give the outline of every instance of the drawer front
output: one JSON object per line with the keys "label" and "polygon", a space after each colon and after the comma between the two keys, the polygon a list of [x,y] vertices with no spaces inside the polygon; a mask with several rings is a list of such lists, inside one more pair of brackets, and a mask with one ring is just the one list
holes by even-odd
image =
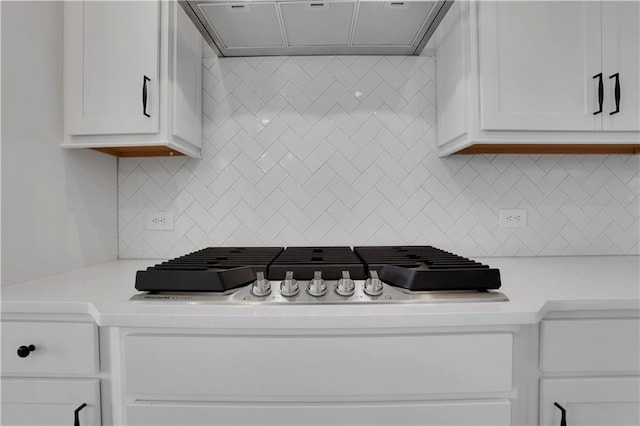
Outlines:
{"label": "drawer front", "polygon": [[95,379],[60,380],[56,379],[47,380],[43,379],[12,379],[2,378],[2,407],[1,424],[8,426],[28,425],[49,426],[69,425],[73,424],[75,410],[83,404],[87,404],[78,413],[79,424],[83,426],[98,426],[101,422],[100,410],[99,381]]}
{"label": "drawer front", "polygon": [[541,327],[541,370],[547,373],[561,373],[565,372],[578,373],[602,372],[611,373],[615,372],[636,373],[640,370],[640,351],[639,347],[640,331],[640,319],[636,318],[618,319],[543,320]]}
{"label": "drawer front", "polygon": [[418,395],[511,391],[512,363],[512,335],[508,333],[489,334],[415,335],[364,336],[360,335],[325,336],[239,336],[130,334],[125,339],[127,393],[134,396],[156,398],[162,395],[167,399],[190,395],[218,399],[293,400],[305,397],[330,401],[349,396],[378,397],[397,395]]}
{"label": "drawer front", "polygon": [[511,408],[508,400],[495,400],[478,402],[467,401],[451,402],[416,403],[330,404],[228,404],[193,404],[132,404],[127,407],[127,423],[131,426],[157,426],[236,425],[240,426],[259,425],[297,426],[302,425],[389,425],[397,426],[408,425],[461,426],[465,425],[482,426],[491,426],[510,425]]}
{"label": "drawer front", "polygon": [[571,425],[612,426],[635,426],[640,425],[640,380],[636,377],[600,377],[596,378],[574,378],[542,379],[540,386],[540,426],[555,426],[561,424],[561,412],[553,403],[559,403],[566,411],[566,424]]}
{"label": "drawer front", "polygon": [[[4,374],[46,375],[50,374],[61,375],[94,375],[99,369],[97,326],[92,323],[31,322],[3,321],[1,325],[2,331],[2,369]],[[34,345],[35,349],[25,357],[19,357],[17,351],[22,346]]]}

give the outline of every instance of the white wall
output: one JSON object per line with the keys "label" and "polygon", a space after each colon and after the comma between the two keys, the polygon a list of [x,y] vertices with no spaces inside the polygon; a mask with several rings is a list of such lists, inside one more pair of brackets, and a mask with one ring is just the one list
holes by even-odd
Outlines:
{"label": "white wall", "polygon": [[[435,58],[358,56],[217,58],[207,54],[203,64],[203,159],[169,158],[122,159],[119,164],[119,197],[120,257],[173,257],[210,245],[319,245],[430,244],[468,256],[516,255],[639,254],[640,155],[462,155],[439,159],[435,145]],[[503,230],[498,225],[499,208],[527,208],[529,227]],[[146,231],[145,213],[160,210],[173,211],[175,219],[174,231]]]}
{"label": "white wall", "polygon": [[[2,198],[1,194],[2,180],[2,135],[0,130],[0,287],[2,283],[1,270],[2,272],[2,228],[1,224],[2,220]],[[0,49],[2,44],[2,8],[0,4]],[[2,118],[1,107],[2,102],[0,101],[0,123],[2,122]],[[2,84],[0,84],[0,100],[2,99]],[[2,73],[1,70],[1,57],[0,59],[0,82],[1,80]]]}
{"label": "white wall", "polygon": [[61,149],[62,133],[62,2],[43,2],[1,1],[2,105],[2,163],[1,167],[2,223],[2,285],[7,285],[117,258],[117,160],[113,157],[88,150],[70,151]]}

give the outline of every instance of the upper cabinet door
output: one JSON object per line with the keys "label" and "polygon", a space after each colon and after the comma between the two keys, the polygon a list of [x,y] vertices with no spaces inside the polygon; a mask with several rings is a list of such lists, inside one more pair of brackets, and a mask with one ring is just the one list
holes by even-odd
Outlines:
{"label": "upper cabinet door", "polygon": [[[604,112],[594,115],[599,108],[598,89],[600,78],[595,76],[601,72],[601,6],[599,2],[548,1],[510,2],[480,2],[479,7],[481,118],[481,127],[486,130],[565,130],[588,131],[601,129]],[[603,85],[607,84],[607,76],[603,76]]]}
{"label": "upper cabinet door", "polygon": [[132,1],[120,2],[87,1],[83,2],[65,2],[65,46],[66,124],[68,133],[72,135],[99,135],[155,133],[159,132],[159,26],[160,4],[154,1]]}
{"label": "upper cabinet door", "polygon": [[640,3],[636,1],[606,1],[602,3],[603,22],[602,34],[603,40],[603,71],[605,82],[605,93],[604,130],[627,131],[640,131]]}

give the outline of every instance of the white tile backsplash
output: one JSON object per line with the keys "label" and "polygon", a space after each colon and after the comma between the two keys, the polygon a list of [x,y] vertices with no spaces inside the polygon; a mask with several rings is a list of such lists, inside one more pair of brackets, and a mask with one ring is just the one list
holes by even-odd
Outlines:
{"label": "white tile backsplash", "polygon": [[[203,64],[203,159],[169,158],[125,159],[119,160],[119,257],[173,257],[210,245],[304,245],[429,244],[470,256],[507,255],[640,254],[639,193],[640,156],[614,155],[481,155],[438,158],[435,149],[435,58],[427,57],[326,57],[206,58]],[[527,208],[529,227],[514,229],[498,228],[499,208]],[[176,224],[173,231],[146,231],[145,212],[173,210]]]}

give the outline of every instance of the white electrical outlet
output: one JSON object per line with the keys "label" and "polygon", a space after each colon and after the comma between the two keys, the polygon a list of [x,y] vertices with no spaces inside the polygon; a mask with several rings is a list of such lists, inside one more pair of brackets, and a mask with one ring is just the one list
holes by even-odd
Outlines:
{"label": "white electrical outlet", "polygon": [[527,226],[527,209],[499,209],[499,224],[500,228],[521,228]]}
{"label": "white electrical outlet", "polygon": [[172,212],[147,212],[146,229],[149,230],[174,230],[174,220]]}

